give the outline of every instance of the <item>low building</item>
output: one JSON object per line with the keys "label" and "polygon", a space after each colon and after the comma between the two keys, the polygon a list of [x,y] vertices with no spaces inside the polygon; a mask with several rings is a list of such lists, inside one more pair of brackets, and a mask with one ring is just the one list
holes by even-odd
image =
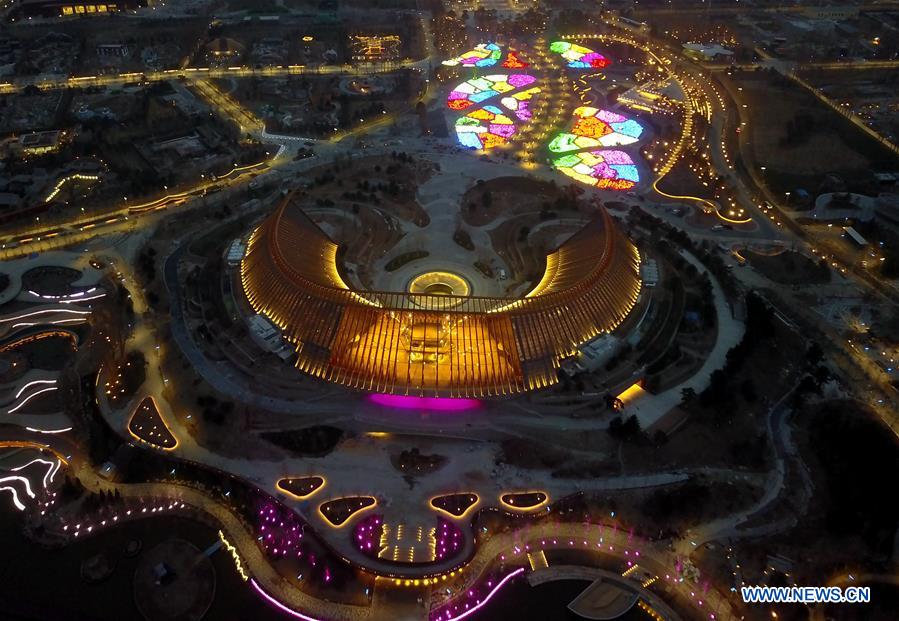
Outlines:
{"label": "low building", "polygon": [[732,51],[716,43],[701,43],[691,42],[683,45],[684,54],[689,57],[703,61],[732,61],[734,54]]}
{"label": "low building", "polygon": [[861,247],[867,246],[868,244],[867,240],[852,227],[848,226],[849,227],[843,227],[844,233],[845,231],[847,237],[856,244]]}
{"label": "low building", "polygon": [[647,259],[641,266],[641,278],[642,276],[644,286],[648,288],[654,287],[659,283],[660,274],[657,261],[653,259]]}
{"label": "low building", "polygon": [[245,254],[246,250],[246,246],[241,239],[234,239],[230,245],[226,254],[226,261],[229,267],[234,267],[239,265]]}
{"label": "low building", "polygon": [[23,17],[50,17],[104,15],[137,8],[147,6],[146,0],[115,0],[114,2],[66,0],[22,0],[18,10]]}
{"label": "low building", "polygon": [[59,148],[63,132],[59,130],[52,130],[50,131],[33,132],[22,135],[19,140],[19,148],[21,153],[26,156],[35,155],[40,155],[57,151]]}
{"label": "low building", "polygon": [[128,46],[122,43],[110,43],[108,44],[100,44],[96,46],[96,52],[98,57],[104,58],[109,57],[122,58],[126,58],[130,56],[130,50]]}
{"label": "low building", "polygon": [[283,340],[281,331],[265,317],[255,313],[247,318],[247,324],[249,328],[251,337],[256,344],[266,351],[276,354],[283,360],[287,360],[293,355],[292,351]]}

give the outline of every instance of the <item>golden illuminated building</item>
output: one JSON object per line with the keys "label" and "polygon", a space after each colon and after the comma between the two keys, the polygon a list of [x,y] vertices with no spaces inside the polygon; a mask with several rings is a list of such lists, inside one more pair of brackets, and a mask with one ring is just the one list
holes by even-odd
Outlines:
{"label": "golden illuminated building", "polygon": [[393,35],[354,35],[350,37],[353,59],[364,61],[379,61],[394,60],[399,57],[401,40],[399,36]]}
{"label": "golden illuminated building", "polygon": [[457,295],[424,282],[424,293],[351,290],[342,278],[337,263],[338,246],[311,221],[291,195],[251,235],[241,269],[243,289],[250,305],[282,329],[285,338],[297,349],[297,368],[314,376],[356,388],[379,392],[428,396],[497,396],[543,387],[556,383],[559,361],[574,354],[580,345],[619,326],[634,306],[640,291],[639,253],[604,210],[547,257],[545,274],[535,288],[521,299]]}

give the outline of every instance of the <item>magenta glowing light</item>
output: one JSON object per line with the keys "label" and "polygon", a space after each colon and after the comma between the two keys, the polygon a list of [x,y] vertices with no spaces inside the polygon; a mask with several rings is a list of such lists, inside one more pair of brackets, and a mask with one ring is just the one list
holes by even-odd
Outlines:
{"label": "magenta glowing light", "polygon": [[484,599],[472,607],[468,608],[463,612],[457,616],[453,617],[449,617],[444,621],[458,621],[469,616],[487,604],[504,585],[513,578],[525,571],[525,568],[518,568],[499,581],[499,583],[488,593]]}
{"label": "magenta glowing light", "polygon": [[286,606],[264,591],[252,577],[249,582],[257,592],[269,603],[276,608],[295,618],[304,620],[305,621],[320,621],[319,619],[305,615]]}
{"label": "magenta glowing light", "polygon": [[476,399],[460,398],[447,398],[425,397],[394,395],[377,393],[369,395],[369,400],[378,405],[399,409],[414,409],[428,411],[462,411],[480,408],[480,401]]}

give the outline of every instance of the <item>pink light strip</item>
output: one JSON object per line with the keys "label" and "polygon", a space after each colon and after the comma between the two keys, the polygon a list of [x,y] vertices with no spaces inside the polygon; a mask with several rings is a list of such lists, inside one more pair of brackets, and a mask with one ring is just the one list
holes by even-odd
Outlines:
{"label": "pink light strip", "polygon": [[378,405],[400,409],[415,409],[433,411],[460,411],[478,408],[481,404],[477,399],[455,398],[421,397],[375,393],[368,396],[370,401]]}
{"label": "pink light strip", "polygon": [[308,616],[289,608],[264,591],[252,577],[249,582],[253,587],[265,600],[278,609],[294,617],[307,621],[322,621],[319,619]]}
{"label": "pink light strip", "polygon": [[446,619],[445,621],[458,621],[466,617],[475,612],[488,603],[499,590],[506,583],[514,577],[525,571],[525,568],[519,568],[511,573],[501,580],[485,598],[479,603],[473,607],[467,610],[458,616]]}

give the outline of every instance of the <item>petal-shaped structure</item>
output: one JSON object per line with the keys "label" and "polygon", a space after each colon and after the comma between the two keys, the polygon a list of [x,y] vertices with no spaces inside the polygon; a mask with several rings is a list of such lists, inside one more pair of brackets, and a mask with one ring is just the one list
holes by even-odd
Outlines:
{"label": "petal-shaped structure", "polygon": [[620,190],[628,190],[634,187],[639,180],[639,175],[637,167],[631,157],[626,152],[617,150],[594,150],[564,155],[553,160],[553,165],[564,174],[588,185],[601,189]]}
{"label": "petal-shaped structure", "polygon": [[517,133],[516,122],[525,122],[531,120],[530,101],[540,91],[540,87],[532,86],[537,80],[534,76],[527,74],[495,74],[470,79],[456,86],[450,93],[447,100],[447,106],[454,110],[472,110],[456,120],[456,131],[459,142],[462,146],[475,149],[487,149],[505,144]]}
{"label": "petal-shaped structure", "polygon": [[567,67],[575,69],[601,69],[607,67],[612,62],[601,54],[583,46],[566,41],[555,41],[550,46],[550,50],[555,53],[559,54],[564,58],[567,63]]}
{"label": "petal-shaped structure", "polygon": [[505,68],[514,69],[523,69],[531,66],[525,61],[524,61],[519,53],[514,51],[509,51],[501,66]]}
{"label": "petal-shaped structure", "polygon": [[494,65],[498,62],[502,55],[500,47],[494,43],[482,43],[477,45],[471,50],[465,52],[457,57],[446,60],[441,63],[447,66],[481,67],[489,67]]}
{"label": "petal-shaped structure", "polygon": [[594,107],[584,106],[574,110],[575,121],[570,133],[561,133],[552,140],[549,146],[549,150],[554,153],[564,153],[591,148],[623,146],[635,143],[640,139],[644,131],[643,126],[635,120],[615,112],[598,109]]}

